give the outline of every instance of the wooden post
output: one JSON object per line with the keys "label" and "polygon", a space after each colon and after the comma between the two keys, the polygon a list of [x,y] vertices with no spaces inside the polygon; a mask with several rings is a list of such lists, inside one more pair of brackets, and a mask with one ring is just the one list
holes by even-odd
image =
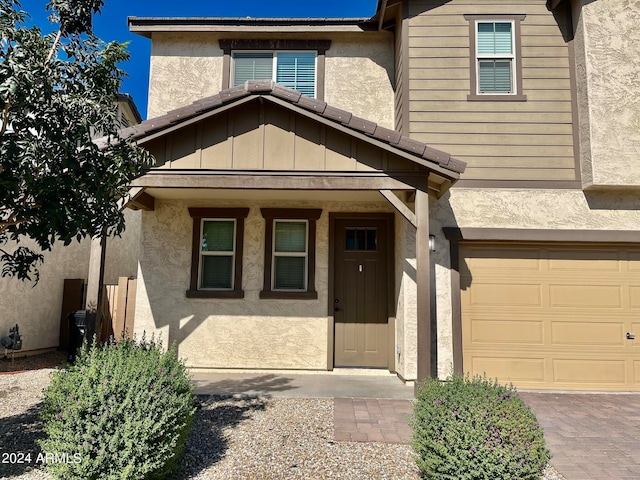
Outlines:
{"label": "wooden post", "polygon": [[416,190],[415,213],[417,226],[416,233],[416,259],[417,309],[417,380],[416,385],[430,378],[431,370],[431,307],[429,232],[429,197],[427,192]]}

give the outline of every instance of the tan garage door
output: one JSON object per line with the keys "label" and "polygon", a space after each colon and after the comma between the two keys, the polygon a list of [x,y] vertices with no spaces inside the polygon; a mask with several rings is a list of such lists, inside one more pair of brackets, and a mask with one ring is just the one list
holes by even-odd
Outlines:
{"label": "tan garage door", "polygon": [[517,388],[624,391],[640,391],[640,249],[625,247],[587,247],[583,245],[503,244],[474,244],[462,244],[460,267],[463,345],[463,365],[465,372],[496,377],[503,382],[512,382]]}

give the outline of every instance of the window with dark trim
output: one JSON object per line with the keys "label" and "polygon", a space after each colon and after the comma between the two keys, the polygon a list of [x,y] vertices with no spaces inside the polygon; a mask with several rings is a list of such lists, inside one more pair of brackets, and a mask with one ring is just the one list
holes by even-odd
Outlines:
{"label": "window with dark trim", "polygon": [[192,250],[190,286],[186,293],[187,298],[244,298],[242,287],[242,263],[244,228],[244,221],[249,212],[249,208],[188,208],[193,221]]}
{"label": "window with dark trim", "polygon": [[465,19],[469,21],[470,43],[470,52],[471,90],[467,100],[474,101],[527,101],[522,89],[522,67],[520,22],[526,17],[522,15],[465,15]]}
{"label": "window with dark trim", "polygon": [[263,289],[260,293],[260,298],[283,299],[317,299],[318,295],[315,289],[315,259],[316,237],[316,222],[321,215],[322,209],[286,209],[264,208],[260,211],[266,222],[265,235],[264,280]]}
{"label": "window with dark trim", "polygon": [[325,60],[325,52],[330,46],[330,40],[269,40],[223,39],[218,42],[224,53],[223,62],[223,89],[240,84],[249,79],[256,80],[272,79],[285,86],[300,90],[303,94],[324,100]]}
{"label": "window with dark trim", "polygon": [[304,95],[312,98],[316,98],[316,53],[307,51],[298,52],[286,51],[280,51],[268,52],[261,51],[257,52],[234,52],[232,66],[232,86],[242,85],[248,80],[272,80],[279,84],[299,91]]}

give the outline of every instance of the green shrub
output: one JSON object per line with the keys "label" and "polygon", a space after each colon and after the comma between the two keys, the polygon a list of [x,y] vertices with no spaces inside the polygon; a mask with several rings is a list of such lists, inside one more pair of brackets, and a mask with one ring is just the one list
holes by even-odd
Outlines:
{"label": "green shrub", "polygon": [[417,454],[416,460],[423,478],[460,480],[483,479],[517,479],[521,480],[540,479],[550,458],[544,439],[543,430],[537,422],[535,416],[519,397],[514,387],[505,387],[481,377],[467,378],[455,375],[446,381],[431,380],[422,385],[415,403],[412,422],[413,434],[413,447]]}
{"label": "green shrub", "polygon": [[53,374],[50,386],[45,390],[42,417],[46,437],[39,442],[44,454],[52,454],[52,460],[47,463],[47,470],[59,479],[131,479],[164,478],[175,469],[177,460],[185,444],[194,411],[195,398],[188,374],[182,361],[178,359],[175,345],[165,353],[160,342],[143,340],[139,342],[129,339],[84,347],[79,354],[74,365],[69,365]]}

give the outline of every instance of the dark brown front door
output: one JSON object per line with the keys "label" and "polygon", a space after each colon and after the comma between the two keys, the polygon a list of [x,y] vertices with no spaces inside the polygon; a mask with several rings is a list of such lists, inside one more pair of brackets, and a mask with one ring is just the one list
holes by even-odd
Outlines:
{"label": "dark brown front door", "polygon": [[388,367],[388,298],[389,278],[387,261],[388,253],[387,221],[381,220],[352,219],[354,220],[336,220],[335,229],[335,287],[334,310],[335,334],[334,364],[338,367]]}

